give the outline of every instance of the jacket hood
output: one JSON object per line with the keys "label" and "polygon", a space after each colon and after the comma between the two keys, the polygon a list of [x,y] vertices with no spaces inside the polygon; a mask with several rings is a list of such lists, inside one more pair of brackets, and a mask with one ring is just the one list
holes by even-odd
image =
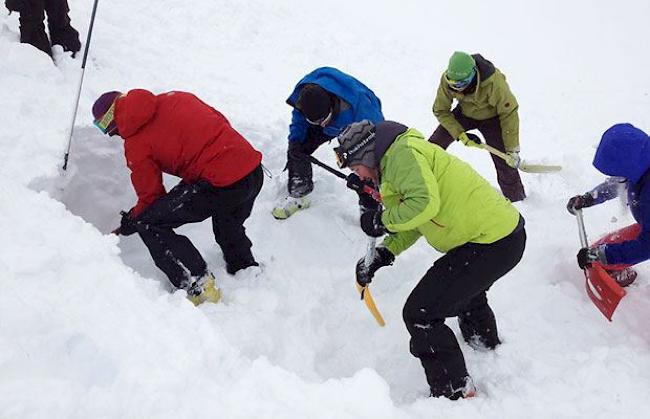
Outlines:
{"label": "jacket hood", "polygon": [[639,129],[628,123],[612,125],[603,135],[597,149],[593,163],[594,167],[605,175],[623,177],[634,183],[638,183],[639,180],[650,167],[650,139],[646,133]]}
{"label": "jacket hood", "polygon": [[390,146],[391,146],[397,137],[408,130],[408,127],[397,122],[391,121],[383,121],[375,125],[375,160],[378,167],[381,160]]}
{"label": "jacket hood", "polygon": [[156,96],[152,93],[146,90],[140,89],[135,89],[128,92],[126,96],[118,99],[116,103],[115,115],[115,119],[117,123],[119,132],[122,137],[128,137],[135,134],[155,116],[156,106]]}
{"label": "jacket hood", "polygon": [[358,103],[360,97],[366,95],[366,91],[369,90],[365,85],[351,76],[331,67],[320,67],[308,74],[299,81],[286,102],[294,108],[302,88],[306,84],[315,84],[321,87],[330,93],[342,99],[353,107]]}

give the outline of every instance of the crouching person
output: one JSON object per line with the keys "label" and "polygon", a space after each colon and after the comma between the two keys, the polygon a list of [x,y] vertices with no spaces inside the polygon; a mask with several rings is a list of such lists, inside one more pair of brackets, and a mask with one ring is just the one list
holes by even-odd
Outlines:
{"label": "crouching person", "polygon": [[453,332],[445,323],[446,318],[457,317],[463,337],[472,347],[480,346],[493,349],[500,343],[495,317],[488,303],[486,293],[493,283],[517,265],[523,254],[526,238],[523,219],[515,207],[467,164],[426,140],[418,131],[392,121],[385,121],[374,125],[366,120],[351,125],[338,137],[340,146],[335,150],[342,167],[349,167],[362,178],[379,181],[384,208],[363,212],[360,221],[363,232],[372,237],[388,236],[377,249],[375,259],[367,267],[363,258],[357,264],[357,281],[362,285],[370,282],[378,269],[393,263],[394,258],[424,236],[430,245],[445,255],[435,261],[410,294],[403,309],[403,317],[411,337],[410,352],[422,362],[432,396],[456,399],[475,395],[475,387],[466,367],[463,354]]}
{"label": "crouching person", "polygon": [[611,177],[585,194],[572,197],[567,204],[568,211],[574,215],[577,210],[599,204],[619,196],[626,197],[626,203],[637,223],[612,232],[591,245],[580,250],[577,256],[579,266],[583,269],[598,261],[619,285],[624,287],[630,285],[637,278],[637,273],[631,266],[650,259],[650,182],[650,153],[650,138],[646,133],[630,124],[625,123],[612,126],[603,135],[597,149],[593,162],[594,167],[602,173]]}
{"label": "crouching person", "polygon": [[[251,252],[252,243],[246,235],[243,224],[250,214],[263,182],[261,163],[262,155],[235,130],[223,115],[190,93],[176,91],[155,95],[146,90],[136,89],[124,94],[115,91],[105,93],[98,98],[92,109],[96,126],[106,135],[123,137],[125,154],[138,202],[128,213],[123,213],[121,225],[115,232],[124,235],[138,233],[148,249],[157,267],[163,271],[175,287],[187,290],[189,299],[196,305],[205,301],[216,302],[220,299],[220,292],[203,258],[187,237],[175,233],[174,229],[188,223],[197,223],[211,217],[215,239],[222,251],[228,273],[233,274],[239,270],[258,265]],[[163,172],[183,179],[167,193],[162,180]]]}

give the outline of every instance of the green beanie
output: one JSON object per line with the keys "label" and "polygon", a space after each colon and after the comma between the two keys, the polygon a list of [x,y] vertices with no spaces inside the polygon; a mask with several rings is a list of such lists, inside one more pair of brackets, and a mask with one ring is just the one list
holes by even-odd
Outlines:
{"label": "green beanie", "polygon": [[457,51],[453,53],[450,59],[446,74],[448,79],[453,80],[463,80],[469,77],[472,73],[476,65],[474,58],[470,55],[464,52]]}

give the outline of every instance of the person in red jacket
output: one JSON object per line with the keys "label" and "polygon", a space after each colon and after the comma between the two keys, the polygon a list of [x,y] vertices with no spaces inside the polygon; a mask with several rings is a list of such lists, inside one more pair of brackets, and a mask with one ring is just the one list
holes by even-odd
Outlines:
{"label": "person in red jacket", "polygon": [[[174,91],[156,95],[144,89],[134,89],[125,94],[115,91],[105,93],[96,100],[92,109],[95,125],[106,135],[123,137],[125,155],[138,201],[130,211],[123,213],[121,224],[115,233],[123,235],[138,233],[149,250],[155,263],[176,287],[186,289],[191,300],[196,304],[206,301],[218,302],[220,294],[203,258],[187,237],[175,233],[174,229],[188,223],[196,223],[211,217],[215,239],[222,251],[228,273],[233,274],[242,269],[258,265],[251,252],[252,243],[246,235],[243,224],[250,214],[263,182],[262,154],[234,129],[222,114],[190,93]],[[183,179],[167,193],[162,181],[163,172]]]}

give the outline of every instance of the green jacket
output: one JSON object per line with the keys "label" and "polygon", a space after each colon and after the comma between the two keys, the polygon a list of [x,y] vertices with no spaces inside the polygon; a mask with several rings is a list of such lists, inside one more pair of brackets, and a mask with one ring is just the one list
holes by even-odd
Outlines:
{"label": "green jacket", "polygon": [[485,120],[498,116],[501,125],[502,135],[506,151],[519,150],[519,127],[518,104],[506,81],[506,77],[488,61],[478,54],[473,55],[478,66],[477,81],[474,90],[467,94],[460,93],[450,89],[445,80],[445,74],[442,75],[433,107],[433,112],[440,123],[450,134],[453,138],[457,138],[465,130],[455,118],[451,111],[453,99],[457,100],[463,115],[476,120]]}
{"label": "green jacket", "polygon": [[469,242],[489,244],[509,235],[517,225],[520,217],[517,209],[466,163],[448,153],[438,146],[426,141],[418,131],[387,120],[377,126],[376,143],[376,152],[380,158],[380,190],[385,208],[381,220],[391,233],[382,243],[396,256],[414,243],[423,235],[431,246],[443,253]]}

